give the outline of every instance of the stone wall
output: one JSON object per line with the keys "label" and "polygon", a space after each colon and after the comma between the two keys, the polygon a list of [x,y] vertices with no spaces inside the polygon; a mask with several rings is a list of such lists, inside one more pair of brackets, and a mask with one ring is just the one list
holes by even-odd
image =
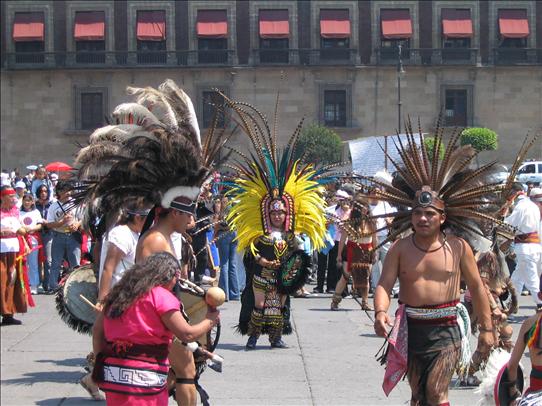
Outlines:
{"label": "stone wall", "polygon": [[[344,140],[368,136],[394,133],[397,126],[397,79],[395,67],[364,67],[346,68],[311,68],[287,67],[282,70],[262,67],[256,68],[121,70],[103,70],[1,71],[1,168],[22,167],[34,163],[45,163],[55,160],[71,162],[78,143],[85,143],[89,132],[75,130],[75,96],[77,87],[99,87],[108,89],[106,105],[109,112],[118,104],[127,100],[125,86],[156,86],[167,77],[175,80],[194,100],[198,114],[201,110],[201,91],[216,87],[225,88],[232,98],[253,104],[272,118],[277,90],[281,92],[279,132],[281,138],[285,141],[303,115],[307,122],[318,122],[322,113],[322,89],[328,86],[341,86],[350,90],[351,99],[347,101],[352,125],[348,128],[336,128]],[[542,71],[539,66],[525,67],[421,67],[407,66],[401,81],[402,114],[416,118],[420,116],[423,128],[429,130],[434,127],[442,101],[443,86],[468,86],[472,91],[472,125],[493,128],[500,136],[499,151],[484,154],[482,161],[496,158],[505,164],[512,162],[526,132],[542,132]],[[531,152],[532,158],[542,158],[542,140]],[[238,134],[232,141],[243,150],[248,143]]]}

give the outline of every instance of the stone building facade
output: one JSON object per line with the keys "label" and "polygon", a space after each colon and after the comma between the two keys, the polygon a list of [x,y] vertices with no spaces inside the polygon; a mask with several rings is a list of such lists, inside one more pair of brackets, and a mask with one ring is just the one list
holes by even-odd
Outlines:
{"label": "stone building facade", "polygon": [[[419,1],[415,0],[373,1],[218,0],[214,1],[34,1],[1,1],[1,165],[6,168],[56,160],[71,162],[77,144],[84,144],[91,132],[117,104],[127,100],[125,86],[156,86],[168,77],[175,81],[193,98],[202,128],[209,120],[212,89],[218,88],[237,100],[249,102],[272,117],[278,90],[280,94],[278,132],[285,140],[301,118],[333,127],[345,141],[366,136],[393,134],[398,127],[399,101],[402,116],[420,117],[423,128],[431,130],[442,110],[446,126],[484,126],[499,133],[499,151],[484,154],[483,159],[496,158],[505,163],[511,163],[525,133],[542,131],[542,1]],[[542,158],[542,142],[531,151],[531,158]],[[242,149],[247,143],[237,134],[232,141]],[[507,33],[506,21],[514,22]],[[398,74],[400,81],[400,99],[398,93]]]}

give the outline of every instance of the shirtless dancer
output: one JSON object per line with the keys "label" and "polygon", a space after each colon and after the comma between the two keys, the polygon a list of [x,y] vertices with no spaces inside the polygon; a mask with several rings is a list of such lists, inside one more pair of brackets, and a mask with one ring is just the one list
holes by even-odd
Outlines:
{"label": "shirtless dancer", "polygon": [[[424,207],[420,206],[413,209],[412,218],[413,234],[396,242],[389,251],[385,261],[381,278],[375,292],[375,332],[382,337],[387,337],[387,326],[392,326],[392,321],[387,312],[390,304],[390,292],[398,278],[401,286],[399,300],[406,305],[408,325],[408,377],[412,392],[411,405],[448,405],[448,387],[460,356],[461,344],[461,335],[456,314],[454,309],[459,301],[460,295],[459,285],[461,278],[465,280],[469,288],[481,324],[479,339],[485,346],[493,345],[493,336],[489,305],[471,248],[463,239],[443,234],[440,229],[446,218],[445,213],[431,206]],[[421,321],[421,309],[437,309],[434,319]],[[451,315],[444,315],[447,309]]]}
{"label": "shirtless dancer", "polygon": [[[186,232],[188,226],[193,223],[196,203],[189,198],[182,196],[174,199],[171,203],[171,208],[167,209],[161,209],[154,224],[139,240],[136,250],[136,263],[140,262],[152,254],[165,251],[175,255],[173,244],[170,237],[173,232],[182,233]],[[191,405],[196,405],[197,401],[197,393],[194,380],[196,375],[196,370],[193,355],[185,346],[181,345],[180,341],[175,340],[170,348],[169,357],[170,364],[176,375],[176,398],[177,402],[180,406]]]}
{"label": "shirtless dancer", "polygon": [[[469,169],[467,163],[476,156],[476,150],[469,145],[458,146],[459,137],[456,133],[447,144],[442,159],[438,156],[436,147],[432,152],[418,146],[424,145],[424,135],[412,134],[412,123],[406,122],[408,137],[396,143],[400,153],[400,162],[395,161],[396,172],[391,184],[369,179],[374,184],[385,187],[385,191],[375,187],[373,199],[389,202],[397,206],[397,212],[389,216],[394,218],[385,241],[395,240],[385,259],[382,274],[375,292],[375,331],[379,336],[388,337],[388,330],[393,324],[389,314],[390,294],[397,279],[400,283],[399,307],[388,340],[389,346],[385,356],[386,366],[383,388],[387,395],[403,376],[407,375],[412,392],[411,405],[448,405],[448,387],[455,369],[464,374],[470,360],[468,311],[459,301],[461,278],[468,284],[480,328],[479,345],[490,347],[494,342],[488,299],[471,249],[467,242],[457,236],[473,229],[472,224],[483,220],[491,223],[502,224],[500,220],[492,216],[493,208],[482,203],[500,191],[500,187],[490,182],[491,166],[475,171]],[[443,130],[437,125],[435,132],[435,145],[443,145]],[[443,230],[449,230],[453,225],[454,231],[446,235]],[[414,232],[407,236],[401,235],[409,230]]]}

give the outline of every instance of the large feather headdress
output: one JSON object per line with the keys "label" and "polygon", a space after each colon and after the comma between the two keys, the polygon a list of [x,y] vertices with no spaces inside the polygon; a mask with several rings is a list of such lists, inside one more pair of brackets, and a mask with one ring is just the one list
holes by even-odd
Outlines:
{"label": "large feather headdress", "polygon": [[213,130],[209,131],[202,147],[199,128],[193,105],[187,94],[169,78],[156,89],[151,87],[140,88],[128,87],[127,92],[135,97],[135,101],[117,106],[112,114],[110,125],[98,129],[90,136],[89,145],[81,149],[76,157],[77,181],[73,196],[75,204],[86,204],[90,224],[96,218],[106,217],[113,219],[122,207],[134,200],[143,204],[172,208],[182,211],[193,212],[201,186],[215,162],[215,157],[227,138]]}
{"label": "large feather headdress", "polygon": [[398,212],[373,217],[394,217],[388,237],[380,245],[393,240],[411,228],[411,214],[413,209],[420,206],[432,207],[445,212],[448,226],[463,233],[463,235],[484,235],[482,225],[488,224],[510,227],[494,214],[501,198],[501,192],[509,186],[498,181],[490,180],[496,160],[475,169],[469,168],[470,163],[474,160],[478,153],[471,145],[458,146],[458,142],[461,132],[457,129],[453,132],[441,158],[439,152],[444,145],[444,130],[439,119],[435,131],[433,151],[427,151],[424,142],[424,136],[419,125],[418,137],[414,133],[410,118],[406,123],[406,142],[398,136],[393,139],[401,160],[396,162],[385,150],[387,157],[397,170],[392,184],[361,175],[354,175],[355,182],[366,188],[367,182],[378,187],[372,190],[371,197],[381,201],[385,201],[399,208]]}
{"label": "large feather headdress", "polygon": [[278,95],[275,110],[275,124],[272,132],[265,115],[249,104],[234,101],[222,94],[226,106],[231,109],[239,126],[252,142],[252,150],[250,157],[236,150],[240,158],[228,166],[237,173],[228,193],[232,197],[233,203],[227,219],[232,229],[237,231],[238,249],[242,251],[249,247],[254,254],[256,250],[254,243],[260,237],[270,232],[269,214],[271,210],[280,209],[286,211],[285,231],[303,234],[309,237],[316,250],[324,246],[324,236],[326,228],[325,201],[323,196],[324,184],[332,179],[331,172],[332,166],[317,169],[311,164],[303,163],[303,157],[295,160],[297,140],[302,128],[303,119],[298,125],[285,146],[281,148],[277,145],[277,123]]}

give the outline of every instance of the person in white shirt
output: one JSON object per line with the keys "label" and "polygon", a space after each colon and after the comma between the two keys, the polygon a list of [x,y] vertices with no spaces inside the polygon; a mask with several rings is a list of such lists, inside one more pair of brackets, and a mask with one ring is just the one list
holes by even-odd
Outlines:
{"label": "person in white shirt", "polygon": [[[541,220],[539,226],[539,236],[542,236],[542,188],[533,188],[529,196],[531,200],[532,201],[538,206],[541,216]],[[542,244],[542,240],[541,238],[540,244]]]}
{"label": "person in white shirt", "polygon": [[32,294],[37,294],[40,282],[39,263],[38,265],[39,254],[38,246],[42,245],[40,232],[42,228],[43,219],[38,209],[36,209],[34,197],[30,192],[24,194],[20,211],[20,220],[27,232],[27,240],[31,245],[29,248],[33,250],[27,257],[28,272],[30,288]]}
{"label": "person in white shirt", "polygon": [[[377,286],[381,273],[385,258],[391,246],[392,242],[387,242],[378,249],[377,254],[377,261],[372,270],[371,277],[371,286],[373,289]],[[398,210],[387,202],[377,200],[370,197],[375,194],[372,192],[369,199],[371,215],[375,216],[379,215],[395,213]],[[384,228],[386,225],[390,225],[393,219],[392,217],[381,217],[376,219],[377,239],[378,244],[379,244],[388,237],[388,229]],[[385,183],[391,184],[392,180],[392,176],[386,171],[379,171],[374,176],[375,180]],[[394,295],[398,294],[399,288],[399,282],[397,281],[391,292]]]}
{"label": "person in white shirt", "polygon": [[70,186],[68,182],[61,181],[57,184],[56,191],[58,200],[52,203],[47,214],[47,225],[53,232],[51,251],[51,265],[48,286],[49,290],[53,291],[57,289],[60,275],[60,271],[64,258],[67,259],[70,269],[80,265],[82,236],[80,231],[81,223],[81,211],[74,209],[68,210],[66,206],[68,205],[70,197]]}
{"label": "person in white shirt", "polygon": [[121,278],[125,271],[132,267],[135,262],[135,252],[140,233],[145,222],[146,217],[149,213],[149,209],[134,207],[130,207],[125,209],[117,225],[110,230],[107,234],[102,245],[100,258],[98,303],[102,303],[111,289]]}
{"label": "person in white shirt", "polygon": [[531,294],[531,296],[539,308],[542,308],[542,300],[538,298],[540,275],[542,271],[542,247],[539,232],[541,217],[539,207],[524,193],[521,183],[514,183],[511,190],[508,201],[516,204],[512,213],[505,218],[505,222],[513,226],[517,229],[516,236],[514,242],[514,252],[516,256],[516,268],[512,275],[511,280],[517,292],[521,292],[524,286]]}
{"label": "person in white shirt", "polygon": [[[25,293],[22,287],[21,275],[17,270],[16,258],[20,251],[28,253],[28,247],[24,239],[18,237],[24,235],[26,231],[19,219],[19,211],[16,206],[17,199],[15,191],[11,186],[2,186],[0,193],[1,198],[0,215],[0,307],[2,318],[2,325],[19,325],[23,322],[12,317],[16,313],[26,313],[27,309],[27,302]],[[25,244],[22,248],[20,243]]]}

